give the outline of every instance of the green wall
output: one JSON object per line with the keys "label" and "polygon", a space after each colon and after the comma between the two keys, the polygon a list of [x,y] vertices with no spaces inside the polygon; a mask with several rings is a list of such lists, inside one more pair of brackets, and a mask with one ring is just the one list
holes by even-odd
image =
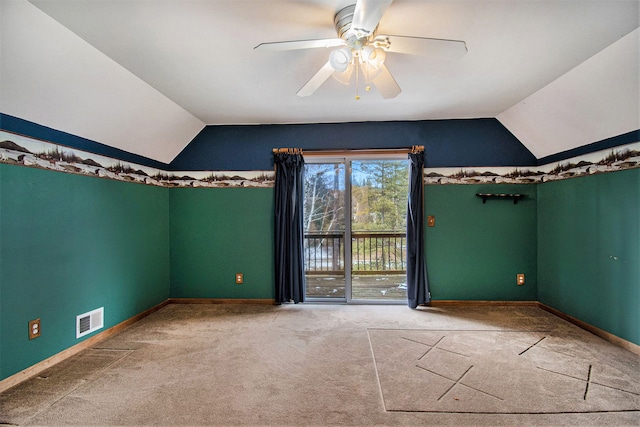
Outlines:
{"label": "green wall", "polygon": [[563,312],[634,343],[640,344],[640,168],[546,183],[538,185],[538,297],[539,301]]}
{"label": "green wall", "polygon": [[[231,298],[274,299],[273,216],[274,188],[173,188],[170,193],[171,211],[171,298]],[[244,283],[240,285],[235,284],[235,273],[244,273]]]}
{"label": "green wall", "polygon": [[[426,248],[427,272],[432,300],[496,300],[533,301],[537,299],[536,240],[536,185],[503,184],[499,185],[425,185],[425,215],[435,215],[435,227],[426,227]],[[490,199],[484,203],[475,193],[520,193],[528,196],[516,204],[510,199]],[[525,274],[525,286],[516,285],[516,276],[519,272]]]}
{"label": "green wall", "polygon": [[[0,164],[0,380],[76,344],[74,316],[104,305],[106,329],[169,298],[232,298],[273,299],[273,188],[162,188],[10,165]],[[624,171],[534,185],[425,185],[425,214],[436,216],[436,227],[426,227],[427,265],[431,292],[433,300],[537,300],[623,338],[640,345],[640,169]],[[514,205],[511,200],[488,200],[484,205],[475,193],[524,193],[528,196]],[[42,318],[42,337],[29,342],[27,332],[28,320]],[[514,276],[524,272],[527,284],[517,287]],[[236,272],[243,272],[245,283],[237,286],[233,280]]]}
{"label": "green wall", "polygon": [[[77,315],[104,306],[105,329],[129,318],[167,299],[169,295],[169,189],[10,165],[0,164],[0,379],[5,378],[49,357],[89,337],[75,339],[75,319]],[[29,341],[28,336],[28,322],[39,317],[42,323],[42,337]]]}

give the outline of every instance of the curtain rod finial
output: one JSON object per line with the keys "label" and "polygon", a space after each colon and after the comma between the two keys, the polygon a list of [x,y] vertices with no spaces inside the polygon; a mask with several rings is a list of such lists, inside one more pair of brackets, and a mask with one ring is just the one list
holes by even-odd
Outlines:
{"label": "curtain rod finial", "polygon": [[274,148],[272,151],[277,154],[279,153],[290,154],[303,154],[303,152],[302,148]]}

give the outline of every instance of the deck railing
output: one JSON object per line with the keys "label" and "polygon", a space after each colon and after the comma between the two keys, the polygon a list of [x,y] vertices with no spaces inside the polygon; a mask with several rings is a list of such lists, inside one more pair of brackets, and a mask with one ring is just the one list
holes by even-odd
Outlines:
{"label": "deck railing", "polygon": [[[352,232],[351,236],[352,258],[352,274],[398,274],[406,271],[406,234],[402,232],[385,232]],[[304,235],[305,265],[307,274],[318,274],[337,275],[344,274],[344,233],[308,233]]]}

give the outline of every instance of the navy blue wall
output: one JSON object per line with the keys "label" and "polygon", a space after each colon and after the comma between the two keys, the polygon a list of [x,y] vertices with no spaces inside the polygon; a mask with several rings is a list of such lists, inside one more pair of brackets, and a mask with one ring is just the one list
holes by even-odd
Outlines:
{"label": "navy blue wall", "polygon": [[311,150],[338,149],[406,148],[416,145],[425,145],[427,167],[522,166],[536,166],[536,159],[497,119],[467,119],[463,120],[447,120],[313,124],[234,126],[206,126],[170,165],[170,170],[178,171],[201,170],[269,170],[273,168],[272,149],[278,147],[293,147]]}

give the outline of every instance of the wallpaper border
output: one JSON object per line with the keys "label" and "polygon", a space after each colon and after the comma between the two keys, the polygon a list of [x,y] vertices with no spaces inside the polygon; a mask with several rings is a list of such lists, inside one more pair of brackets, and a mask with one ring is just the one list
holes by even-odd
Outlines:
{"label": "wallpaper border", "polygon": [[[10,164],[128,182],[165,187],[242,188],[269,188],[275,185],[275,173],[271,171],[167,171],[117,159],[5,131],[0,130],[0,163]],[[578,156],[558,162],[528,167],[424,168],[424,184],[429,185],[500,184],[536,184],[546,182],[640,167],[640,142],[633,143]]]}
{"label": "wallpaper border", "polygon": [[185,172],[175,171],[171,172],[130,162],[123,161],[73,148],[0,130],[0,163],[19,165],[23,166],[122,181],[165,187],[198,187],[221,188],[227,187],[250,188],[258,188],[273,187],[275,182],[275,173],[271,171],[191,171]]}
{"label": "wallpaper border", "polygon": [[424,183],[428,185],[457,184],[535,184],[596,174],[605,173],[640,167],[640,142],[635,142],[617,147],[598,151],[592,153],[581,155],[558,162],[554,162],[544,165],[521,168],[515,167],[444,168],[424,168]]}

